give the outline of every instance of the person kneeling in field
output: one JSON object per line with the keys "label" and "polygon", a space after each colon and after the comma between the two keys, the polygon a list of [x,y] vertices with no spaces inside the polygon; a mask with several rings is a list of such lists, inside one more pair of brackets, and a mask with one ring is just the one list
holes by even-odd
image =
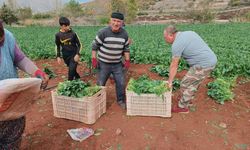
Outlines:
{"label": "person kneeling in field", "polygon": [[[47,75],[39,69],[37,67],[30,59],[28,59],[18,46],[13,35],[13,34],[3,27],[3,23],[0,19],[0,80],[3,80],[13,78],[18,78],[18,75],[16,67],[17,67],[27,73],[36,77],[41,78],[43,82],[42,84],[42,88],[46,88],[49,79]],[[16,119],[0,121],[0,149],[3,150],[15,150],[19,149],[21,143],[22,135],[23,131],[24,133],[25,123],[25,116]],[[13,100],[6,105],[1,105],[0,110],[0,114],[7,110],[13,103]]]}
{"label": "person kneeling in field", "polygon": [[181,88],[182,96],[178,103],[178,106],[172,108],[172,112],[179,113],[188,113],[189,111],[188,105],[190,105],[196,91],[202,80],[210,74],[215,67],[217,62],[217,58],[215,54],[197,33],[190,31],[178,32],[175,26],[171,25],[164,29],[164,37],[166,42],[173,45],[171,50],[172,54],[172,60],[170,66],[168,83],[170,88],[172,87],[172,83],[177,72],[179,62],[181,57],[187,62],[190,67],[189,70],[182,80],[181,83]]}
{"label": "person kneeling in field", "polygon": [[80,59],[80,51],[82,47],[78,36],[70,27],[70,21],[69,19],[65,17],[61,17],[59,20],[60,27],[60,31],[55,35],[55,41],[57,49],[57,60],[58,64],[61,64],[61,53],[62,51],[62,56],[65,63],[68,67],[68,80],[80,79],[80,75],[77,72],[77,66]]}

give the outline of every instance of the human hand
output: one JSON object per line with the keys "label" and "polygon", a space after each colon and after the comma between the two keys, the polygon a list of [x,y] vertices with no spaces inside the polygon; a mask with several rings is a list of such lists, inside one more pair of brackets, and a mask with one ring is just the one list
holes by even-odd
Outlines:
{"label": "human hand", "polygon": [[133,40],[129,38],[128,41],[130,46],[133,42]]}
{"label": "human hand", "polygon": [[168,88],[172,89],[172,81],[166,81],[167,85]]}
{"label": "human hand", "polygon": [[62,61],[60,57],[57,57],[57,60],[58,64],[61,64],[61,60]]}
{"label": "human hand", "polygon": [[77,53],[74,57],[74,61],[77,62],[79,62],[80,58],[80,57]]}
{"label": "human hand", "polygon": [[124,66],[127,70],[130,66],[130,60],[125,60]]}
{"label": "human hand", "polygon": [[41,79],[42,80],[41,89],[45,89],[47,87],[49,79],[48,75],[39,69],[35,71],[34,76]]}
{"label": "human hand", "polygon": [[97,59],[96,58],[92,58],[92,66],[93,68],[97,68]]}

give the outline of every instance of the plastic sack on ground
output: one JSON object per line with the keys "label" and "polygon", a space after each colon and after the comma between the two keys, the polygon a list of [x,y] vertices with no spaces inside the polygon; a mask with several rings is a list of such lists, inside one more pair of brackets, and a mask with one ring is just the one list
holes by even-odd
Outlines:
{"label": "plastic sack on ground", "polygon": [[25,114],[28,110],[29,106],[33,105],[34,99],[38,94],[42,81],[41,79],[35,78],[14,78],[10,79],[2,80],[0,82],[0,121],[9,120],[15,119],[25,115]]}
{"label": "plastic sack on ground", "polygon": [[92,135],[94,134],[94,133],[93,129],[89,128],[77,128],[75,129],[68,129],[67,131],[73,140],[77,141],[81,141],[80,142],[86,139]]}

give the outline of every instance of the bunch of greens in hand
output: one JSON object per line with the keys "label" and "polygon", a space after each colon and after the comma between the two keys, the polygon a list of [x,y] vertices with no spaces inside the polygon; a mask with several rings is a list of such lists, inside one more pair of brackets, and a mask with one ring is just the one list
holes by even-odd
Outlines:
{"label": "bunch of greens in hand", "polygon": [[54,78],[57,76],[50,65],[48,64],[43,64],[44,69],[43,70],[49,77],[49,79]]}

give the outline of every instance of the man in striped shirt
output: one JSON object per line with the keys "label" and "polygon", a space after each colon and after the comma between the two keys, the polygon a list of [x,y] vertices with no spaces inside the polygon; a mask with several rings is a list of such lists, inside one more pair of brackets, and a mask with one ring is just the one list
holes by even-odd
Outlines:
{"label": "man in striped shirt", "polygon": [[[125,103],[125,80],[123,70],[123,65],[127,70],[130,65],[129,44],[128,35],[126,31],[122,27],[124,18],[123,14],[117,12],[112,13],[109,26],[104,28],[99,31],[92,45],[92,67],[96,69],[98,65],[99,72],[98,75],[97,84],[103,86],[105,85],[107,80],[111,74],[114,76],[116,87],[117,102],[124,110],[126,106]],[[125,60],[124,65],[122,62],[123,54]]]}

